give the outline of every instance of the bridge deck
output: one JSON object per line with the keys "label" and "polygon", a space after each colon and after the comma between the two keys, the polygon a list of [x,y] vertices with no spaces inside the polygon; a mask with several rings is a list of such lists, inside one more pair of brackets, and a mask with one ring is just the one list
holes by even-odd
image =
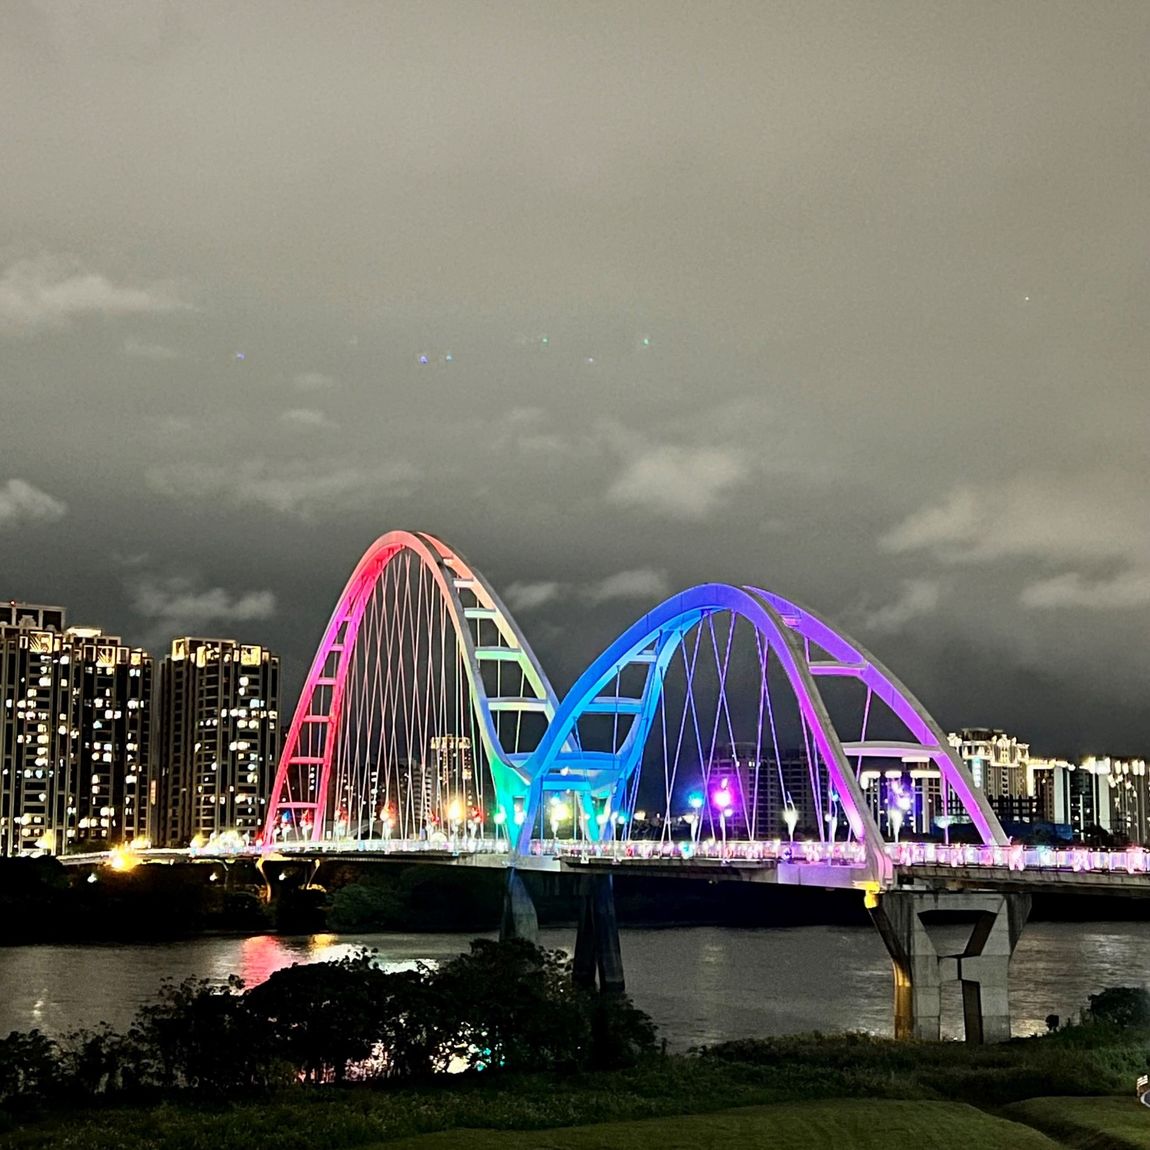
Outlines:
{"label": "bridge deck", "polygon": [[[264,852],[255,848],[231,855],[172,849],[143,850],[132,854],[132,863],[227,862],[242,858],[272,862],[320,860],[436,865],[576,874],[607,873],[644,875],[668,878],[798,885],[830,889],[873,888],[863,850],[855,843],[741,843],[696,845],[645,841],[589,843],[534,841],[528,854],[514,855],[503,842],[485,841],[455,846],[416,841],[284,843]],[[1150,896],[1147,853],[1140,848],[1108,852],[1090,850],[903,843],[887,848],[893,871],[890,886],[941,890],[1041,891]],[[116,865],[123,851],[65,856],[60,860],[67,866]]]}

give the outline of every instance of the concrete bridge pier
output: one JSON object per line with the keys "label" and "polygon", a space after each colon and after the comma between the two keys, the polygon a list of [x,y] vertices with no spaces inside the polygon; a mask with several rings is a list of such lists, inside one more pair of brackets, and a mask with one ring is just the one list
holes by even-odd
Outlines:
{"label": "concrete bridge pier", "polygon": [[507,881],[505,886],[500,931],[500,940],[521,939],[537,945],[539,938],[538,916],[530,893],[527,889],[517,868],[511,867],[507,871]]}
{"label": "concrete bridge pier", "polygon": [[598,987],[602,993],[621,993],[626,990],[613,889],[613,877],[609,874],[586,876],[581,879],[581,901],[573,964],[573,976],[576,984],[588,988]]}
{"label": "concrete bridge pier", "polygon": [[[871,916],[890,953],[894,970],[895,1037],[939,1040],[942,984],[959,980],[962,985],[965,1039],[974,1044],[1009,1040],[1008,964],[1030,911],[1031,899],[1028,894],[1006,893],[894,890],[882,895]],[[959,953],[939,953],[930,933],[930,926],[969,925],[971,935]]]}

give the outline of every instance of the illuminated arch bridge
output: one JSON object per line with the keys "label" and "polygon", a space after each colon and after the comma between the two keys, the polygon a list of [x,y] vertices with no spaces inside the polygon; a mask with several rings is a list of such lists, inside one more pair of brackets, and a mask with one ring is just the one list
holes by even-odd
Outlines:
{"label": "illuminated arch bridge", "polygon": [[600,654],[560,698],[502,600],[483,576],[439,539],[425,533],[391,532],[370,546],[349,578],[325,630],[285,740],[264,827],[264,845],[294,848],[424,849],[490,855],[527,863],[533,856],[694,861],[812,863],[851,871],[851,882],[887,887],[899,838],[948,837],[953,823],[987,848],[1005,849],[1007,840],[992,810],[936,722],[912,694],[864,648],[803,606],[765,589],[705,583],[673,596],[639,618]]}

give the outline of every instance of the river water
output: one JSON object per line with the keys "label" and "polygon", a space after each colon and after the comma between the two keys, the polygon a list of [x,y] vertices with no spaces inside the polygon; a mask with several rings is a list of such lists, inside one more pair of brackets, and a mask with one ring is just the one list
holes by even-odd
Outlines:
{"label": "river water", "polygon": [[[622,929],[621,938],[628,989],[636,1004],[652,1016],[672,1050],[729,1039],[816,1030],[862,1030],[886,1035],[892,1032],[892,985],[890,963],[877,933],[869,927],[807,927],[767,929],[708,928]],[[58,1035],[105,1021],[117,1028],[126,1028],[138,1006],[153,996],[163,979],[194,976],[222,981],[233,972],[253,986],[282,966],[335,957],[361,945],[376,948],[381,964],[400,966],[418,960],[444,960],[466,948],[470,936],[457,934],[362,934],[198,939],[155,944],[37,945],[0,949],[0,1034],[34,1028]],[[1076,1016],[1089,994],[1111,985],[1142,985],[1150,979],[1150,922],[1031,924],[1025,929],[1011,965],[1011,1007],[1015,1034],[1044,1031],[1046,1015]],[[961,995],[955,983],[944,1000],[943,1032],[952,1037],[961,1036]],[[570,950],[572,930],[543,930],[542,945]]]}

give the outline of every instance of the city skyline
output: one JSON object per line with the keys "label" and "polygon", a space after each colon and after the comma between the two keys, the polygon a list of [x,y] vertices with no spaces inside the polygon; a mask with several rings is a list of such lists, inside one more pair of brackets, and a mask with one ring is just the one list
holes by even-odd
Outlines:
{"label": "city skyline", "polygon": [[0,596],[53,604],[157,654],[175,634],[235,634],[281,653],[285,705],[294,698],[345,576],[370,540],[392,528],[429,529],[452,541],[497,587],[561,687],[629,622],[672,591],[708,580],[767,585],[810,604],[879,654],[946,725],[1006,728],[1050,754],[1143,754],[1150,669],[1150,546],[1146,298],[1147,81],[1139,50],[1150,29],[1145,5],[978,7],[883,4],[856,13],[818,4],[710,5],[668,21],[655,3],[615,11],[433,3],[416,14],[362,6],[324,14],[304,3],[226,15],[188,4],[53,5],[9,1],[0,59],[7,202],[0,223]]}
{"label": "city skyline", "polygon": [[[0,852],[81,849],[85,841],[181,846],[220,842],[249,843],[309,832],[315,820],[297,795],[265,825],[265,806],[287,717],[279,712],[279,659],[265,649],[232,639],[176,638],[153,677],[153,656],[91,626],[68,626],[65,606],[13,603],[0,606],[0,668],[4,673],[3,803]],[[361,672],[348,678],[337,754],[339,783],[325,834],[340,839],[376,833],[410,839],[442,824],[478,835],[491,819],[496,838],[510,817],[499,771],[475,770],[472,737],[438,733],[455,703],[406,716],[394,733],[380,727],[377,706],[393,696],[374,659],[404,634],[403,622],[385,638],[377,605],[365,609],[366,636],[361,644],[335,630],[334,648],[320,660],[319,696],[298,704],[277,778],[292,778],[298,762],[314,787],[326,735],[296,747],[297,722],[319,723],[329,688],[341,680],[334,653],[354,649]],[[1143,758],[1031,756],[1029,743],[1001,729],[965,728],[944,736],[938,728],[934,742],[949,742],[1009,834],[1082,837],[1116,834],[1119,842],[1146,843],[1150,832],[1146,764]],[[725,712],[727,738],[751,735],[726,697],[722,670],[714,730],[698,747],[698,761],[672,796],[682,743],[680,737],[661,819],[699,820],[698,808],[724,807],[722,827],[768,839],[786,822],[788,834],[816,835],[825,821],[832,841],[844,814],[831,783],[824,798],[817,794],[815,750],[805,723],[799,744],[771,703],[769,728],[740,743],[715,742]],[[859,798],[889,835],[937,835],[971,819],[943,778],[930,746],[880,740],[841,747],[867,747],[868,767],[858,763]],[[501,706],[484,695],[471,718],[458,711],[455,721],[475,733],[489,710],[542,709],[517,695],[513,679]],[[854,675],[858,657],[824,635],[811,668]],[[491,615],[482,603],[464,607],[480,659],[513,649],[492,645],[483,624]],[[629,806],[661,806],[651,780],[630,790]],[[697,687],[706,675],[696,650],[687,660]],[[402,603],[412,592],[404,577],[387,575]],[[730,665],[732,631],[716,664]],[[476,588],[476,573],[462,567],[463,587]],[[674,596],[661,610],[683,611],[684,597]],[[783,618],[796,609],[777,599]]]}

